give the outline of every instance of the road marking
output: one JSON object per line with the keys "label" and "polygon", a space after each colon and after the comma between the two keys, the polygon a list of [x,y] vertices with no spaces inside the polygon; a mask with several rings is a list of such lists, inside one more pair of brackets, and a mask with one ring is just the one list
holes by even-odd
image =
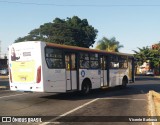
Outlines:
{"label": "road marking", "polygon": [[3,98],[15,96],[27,94],[29,93],[23,93],[21,94],[17,94],[13,95],[5,96],[0,97],[0,99]]}
{"label": "road marking", "polygon": [[96,99],[90,101],[80,106],[65,113],[57,117],[52,119],[47,122],[45,122],[39,125],[46,125],[52,123],[58,124],[60,122],[53,122],[59,119],[64,116],[68,115],[84,107],[98,100],[100,98],[96,98]]}
{"label": "road marking", "polygon": [[142,101],[146,101],[146,99],[140,99],[128,98],[98,98],[100,99],[113,100],[133,100]]}
{"label": "road marking", "polygon": [[55,124],[60,124],[60,122],[56,122],[56,120],[60,119],[61,117],[66,116],[84,107],[100,99],[104,100],[102,99],[111,100],[131,100],[142,101],[146,101],[146,99],[139,99],[125,98],[111,98],[107,97],[109,98],[97,98],[86,103],[80,106],[65,113],[52,119],[47,122],[45,122],[39,125],[43,125],[52,124],[50,123]]}

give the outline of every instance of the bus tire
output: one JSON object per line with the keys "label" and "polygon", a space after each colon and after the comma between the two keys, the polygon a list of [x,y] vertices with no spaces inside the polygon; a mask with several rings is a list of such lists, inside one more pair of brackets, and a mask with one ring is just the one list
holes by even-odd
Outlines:
{"label": "bus tire", "polygon": [[122,86],[120,87],[125,88],[126,88],[128,81],[128,80],[127,76],[124,76],[122,82]]}
{"label": "bus tire", "polygon": [[89,79],[85,79],[82,84],[82,86],[81,93],[84,95],[90,94],[89,93],[91,89],[91,83]]}

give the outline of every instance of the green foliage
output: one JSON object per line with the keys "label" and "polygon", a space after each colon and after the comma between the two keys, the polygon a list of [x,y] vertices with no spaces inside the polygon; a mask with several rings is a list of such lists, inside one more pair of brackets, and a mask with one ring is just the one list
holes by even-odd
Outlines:
{"label": "green foliage", "polygon": [[110,39],[109,39],[105,37],[102,38],[102,39],[98,41],[98,46],[97,44],[96,49],[104,50],[112,52],[118,52],[120,48],[124,47],[122,46],[124,45],[120,45],[120,44],[117,40],[116,42],[116,38],[114,37]]}
{"label": "green foliage", "polygon": [[15,41],[15,42],[30,41],[37,41],[37,40],[49,42],[61,44],[71,45],[83,47],[89,48],[91,45],[92,47],[95,42],[95,41],[98,31],[88,23],[87,19],[82,19],[82,20],[78,17],[76,16],[71,17],[73,18],[68,18],[65,20],[59,18],[55,18],[52,23],[46,23],[42,25],[37,29],[32,30],[27,36],[21,38],[21,37],[16,40]]}
{"label": "green foliage", "polygon": [[147,47],[142,47],[144,48],[137,48],[140,50],[138,51],[133,50],[135,54],[134,55],[137,60],[137,65],[141,65],[145,62],[149,61],[150,63],[150,68],[153,69],[156,67],[158,67],[160,62],[160,50],[153,50]]}

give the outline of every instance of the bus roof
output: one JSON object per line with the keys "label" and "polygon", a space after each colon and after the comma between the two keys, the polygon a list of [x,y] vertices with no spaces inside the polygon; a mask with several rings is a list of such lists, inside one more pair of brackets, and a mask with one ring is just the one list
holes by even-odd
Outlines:
{"label": "bus roof", "polygon": [[[24,41],[27,42],[35,42],[36,43],[41,42],[46,43],[46,46],[50,46],[58,48],[68,49],[69,50],[78,51],[91,52],[105,54],[120,55],[128,56],[133,57],[133,54],[122,53],[118,52],[108,52],[104,50],[93,49],[89,48],[77,47],[78,46],[65,45],[53,43],[46,42],[40,41]],[[25,42],[21,42],[19,43],[13,43],[16,44],[22,44]]]}
{"label": "bus roof", "polygon": [[120,55],[129,56],[133,57],[133,54],[122,53],[118,52],[108,52],[104,50],[100,50],[87,48],[79,47],[75,46],[65,45],[58,44],[45,42],[47,46],[52,46],[53,47],[66,49],[80,51],[92,52],[97,53],[107,54]]}

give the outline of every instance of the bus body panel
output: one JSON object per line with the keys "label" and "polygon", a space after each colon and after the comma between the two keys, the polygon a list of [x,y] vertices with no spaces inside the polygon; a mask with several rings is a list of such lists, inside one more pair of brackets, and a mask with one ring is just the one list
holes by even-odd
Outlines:
{"label": "bus body panel", "polygon": [[[79,88],[83,87],[82,86],[82,82],[83,84],[84,79],[89,78],[91,82],[92,86],[92,89],[100,88],[102,87],[106,87],[107,85],[107,70],[104,70],[104,77],[105,78],[101,79],[102,70],[100,73],[100,70],[92,70],[84,69],[80,69],[79,72],[80,84]],[[117,86],[122,85],[122,81],[125,75],[126,76],[127,76],[128,79],[129,77],[128,69],[110,69],[109,85],[108,87],[113,87]],[[103,80],[105,81],[103,85],[102,79]]]}
{"label": "bus body panel", "polygon": [[81,91],[82,84],[84,80],[84,79],[89,78],[91,82],[92,86],[93,89],[98,88],[102,87],[101,86],[101,81],[100,83],[101,79],[101,71],[100,70],[96,70],[92,69],[93,70],[85,69],[79,69],[79,80],[80,86],[79,87]]}
{"label": "bus body panel", "polygon": [[69,91],[77,90],[77,71],[71,71],[73,70],[69,71],[67,69],[66,74],[66,90]]}
{"label": "bus body panel", "polygon": [[71,72],[71,84],[72,82],[71,86],[72,84],[71,89],[73,90],[77,90],[77,72],[78,71],[74,70],[72,71]]}
{"label": "bus body panel", "polygon": [[110,74],[109,79],[109,83],[110,87],[115,87],[113,86],[119,85],[119,77],[118,70],[116,69],[113,69],[109,70]]}
{"label": "bus body panel", "polygon": [[43,84],[44,92],[66,92],[66,86],[65,73],[65,69],[49,69],[46,62],[45,55],[45,50],[46,44],[45,42],[41,42],[42,59],[42,67],[43,75],[42,73],[43,80]]}
{"label": "bus body panel", "polygon": [[107,81],[107,70],[101,70],[101,77],[100,75],[101,79],[100,81],[101,83],[101,87],[107,87],[108,86]]}
{"label": "bus body panel", "polygon": [[[43,92],[43,80],[41,68],[42,68],[41,55],[41,43],[39,42],[22,42],[20,43],[16,43],[10,46],[9,49],[9,73],[10,89],[14,91],[18,90],[21,91],[36,91]],[[37,83],[37,73],[39,68],[39,83]]]}
{"label": "bus body panel", "polygon": [[[55,69],[53,68],[49,68],[47,65],[45,57],[45,47],[51,47],[45,45],[44,48],[44,54],[43,58],[44,67],[43,71],[45,72],[44,77],[44,91],[47,92],[65,92],[70,91],[77,90],[77,71],[75,70],[67,69],[71,62],[69,64],[68,63],[66,68]],[[69,58],[70,60],[68,61],[72,61],[73,57],[76,57],[72,55],[74,53],[68,53],[67,55],[71,58]],[[66,54],[64,57],[66,58]],[[57,49],[56,47],[55,49]],[[65,62],[64,63],[65,65]]]}
{"label": "bus body panel", "polygon": [[125,75],[126,76],[127,76],[128,79],[128,69],[111,69],[110,71],[110,75],[109,80],[110,78],[109,87],[112,87],[122,85],[122,81]]}
{"label": "bus body panel", "polygon": [[[64,46],[48,44],[44,42],[29,41],[31,42],[15,43],[9,47],[9,73],[10,89],[14,91],[24,91],[47,92],[65,92],[78,90],[82,90],[82,84],[85,79],[90,79],[92,89],[104,87],[112,87],[122,85],[122,83],[124,76],[127,76],[128,81],[134,81],[134,68],[133,63],[134,61],[132,57],[128,61],[128,68],[110,68],[109,66],[110,60],[105,61],[113,55],[105,54],[101,53],[101,57],[99,59],[99,63],[103,62],[103,64],[95,69],[87,68],[89,69],[81,69],[80,66],[79,54],[82,53],[77,50],[68,51],[73,48],[66,46],[64,48],[60,48]],[[46,47],[59,49],[63,50],[63,63],[64,67],[60,68],[50,68],[47,64],[47,58],[53,58],[51,57],[47,57],[46,51]],[[92,52],[85,48],[83,53],[90,53]],[[81,48],[76,47],[80,50]],[[95,49],[94,51],[98,53]],[[48,53],[51,54],[53,53]]]}
{"label": "bus body panel", "polygon": [[47,92],[66,92],[66,80],[65,73],[65,69],[50,69],[44,68],[46,69],[43,69],[45,73],[44,76],[44,91]]}

